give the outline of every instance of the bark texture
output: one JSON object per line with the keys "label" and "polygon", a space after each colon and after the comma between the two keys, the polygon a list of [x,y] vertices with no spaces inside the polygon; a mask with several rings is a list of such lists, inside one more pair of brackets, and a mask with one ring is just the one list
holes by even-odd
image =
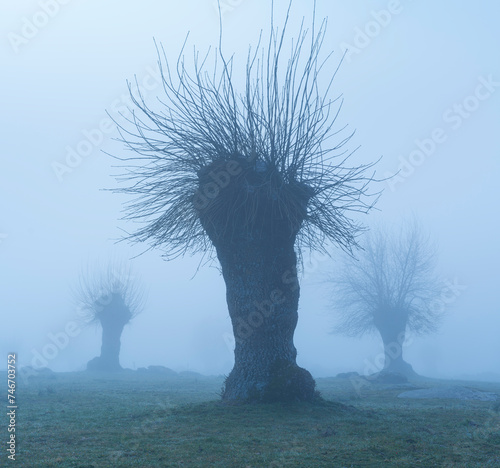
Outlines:
{"label": "bark texture", "polygon": [[309,400],[314,399],[315,383],[309,372],[297,366],[296,361],[297,352],[293,342],[294,331],[297,325],[299,292],[296,270],[296,257],[293,246],[293,242],[289,240],[286,245],[271,243],[251,243],[222,247],[217,249],[227,289],[226,297],[235,337],[235,365],[225,383],[223,398],[229,400],[249,400],[272,401]]}
{"label": "bark texture", "polygon": [[[292,187],[276,183],[276,175],[265,170],[255,171],[247,166],[242,166],[236,177],[228,178],[225,187],[210,206],[200,212],[200,220],[216,249],[226,286],[226,297],[235,339],[235,365],[226,380],[222,396],[224,400],[249,401],[311,401],[315,395],[315,383],[310,373],[296,364],[297,351],[292,341],[298,318],[299,285],[297,275],[297,259],[294,247],[296,237],[306,213],[306,207],[309,194],[305,185]],[[285,202],[290,211],[283,210],[283,185],[294,199]],[[204,182],[201,176],[200,185]]]}

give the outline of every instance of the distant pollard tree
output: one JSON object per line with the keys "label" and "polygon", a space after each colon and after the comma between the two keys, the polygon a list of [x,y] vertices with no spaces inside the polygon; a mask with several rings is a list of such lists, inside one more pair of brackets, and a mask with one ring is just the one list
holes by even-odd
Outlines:
{"label": "distant pollard tree", "polygon": [[137,282],[132,279],[130,269],[118,264],[111,264],[97,272],[81,274],[76,296],[85,321],[89,324],[94,323],[100,325],[102,329],[102,342],[100,355],[87,363],[87,370],[110,371],[122,370],[119,360],[122,333],[125,326],[141,311],[143,302],[143,293]]}
{"label": "distant pollard tree", "polygon": [[[175,69],[170,67],[163,48],[159,56],[165,96],[153,107],[147,104],[139,91],[130,90],[135,107],[132,118],[120,126],[123,142],[136,154],[124,158],[126,172],[118,179],[128,185],[117,190],[135,197],[127,206],[127,219],[144,223],[129,239],[165,249],[169,258],[191,251],[214,252],[220,263],[227,290],[227,302],[235,339],[235,365],[226,380],[222,396],[226,400],[312,400],[315,393],[315,383],[309,372],[297,366],[293,336],[298,318],[299,287],[296,252],[305,248],[323,250],[327,239],[351,250],[360,227],[349,218],[349,211],[369,211],[367,188],[372,176],[365,173],[373,164],[350,167],[346,163],[350,153],[344,148],[351,135],[340,136],[343,129],[332,129],[342,102],[328,98],[337,68],[328,68],[330,54],[322,58],[320,51],[325,37],[326,21],[313,33],[301,28],[296,40],[288,42],[286,35],[290,7],[281,33],[272,25],[267,45],[249,51],[246,66],[246,82],[243,93],[237,92],[233,75],[234,59],[227,60],[220,50],[214,54],[213,68],[208,72],[209,53],[201,58],[195,49],[193,67],[189,72],[181,50]],[[284,50],[288,45],[291,51],[286,57]]]}
{"label": "distant pollard tree", "polygon": [[384,372],[393,372],[402,374],[408,377],[416,375],[411,365],[403,359],[403,345],[408,331],[416,335],[423,335],[437,330],[442,314],[442,307],[437,307],[442,290],[440,281],[434,272],[436,263],[436,251],[417,223],[413,222],[403,226],[398,234],[378,230],[367,233],[361,243],[362,248],[355,258],[346,256],[342,266],[329,280],[332,287],[333,310],[340,321],[333,331],[347,336],[360,337],[367,333],[378,332],[383,340],[385,356]]}

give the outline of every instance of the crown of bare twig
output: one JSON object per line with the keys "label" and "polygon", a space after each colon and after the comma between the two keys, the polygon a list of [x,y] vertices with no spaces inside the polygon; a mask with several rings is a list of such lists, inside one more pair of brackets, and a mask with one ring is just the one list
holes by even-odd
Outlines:
{"label": "crown of bare twig", "polygon": [[104,268],[88,269],[80,274],[78,284],[74,293],[79,305],[83,320],[88,323],[97,322],[112,318],[122,321],[125,325],[141,312],[144,301],[144,293],[138,282],[131,276],[131,269],[123,264],[114,262],[109,264]]}
{"label": "crown of bare twig", "polygon": [[[356,236],[361,227],[349,217],[349,212],[367,212],[374,203],[367,191],[374,174],[366,175],[375,163],[350,167],[346,162],[352,154],[344,147],[354,133],[344,134],[345,127],[334,130],[334,124],[342,105],[342,97],[330,98],[332,83],[341,63],[330,72],[326,68],[332,54],[322,57],[321,51],[326,31],[326,19],[315,33],[314,20],[311,32],[301,26],[296,40],[292,40],[289,55],[285,58],[286,34],[290,11],[290,5],[281,34],[272,22],[267,46],[261,46],[262,34],[255,50],[249,49],[246,67],[246,86],[241,94],[235,89],[233,76],[234,58],[226,59],[220,49],[212,55],[210,49],[202,59],[195,48],[192,68],[189,72],[184,57],[184,44],[174,68],[170,66],[162,46],[157,46],[164,93],[164,98],[158,99],[159,111],[146,103],[144,96],[129,83],[129,90],[135,106],[130,117],[123,116],[125,123],[118,123],[122,141],[135,155],[116,158],[122,161],[124,172],[116,178],[127,185],[116,190],[135,197],[125,205],[125,219],[141,222],[143,226],[126,237],[132,241],[150,242],[151,247],[164,247],[169,258],[188,251],[209,251],[215,238],[233,238],[235,226],[258,234],[255,227],[276,225],[279,220],[286,220],[291,235],[298,230],[296,246],[323,250],[325,237],[349,251],[356,242]],[[317,77],[329,75],[324,90],[320,91]],[[214,60],[210,73],[208,63],[211,55]]]}

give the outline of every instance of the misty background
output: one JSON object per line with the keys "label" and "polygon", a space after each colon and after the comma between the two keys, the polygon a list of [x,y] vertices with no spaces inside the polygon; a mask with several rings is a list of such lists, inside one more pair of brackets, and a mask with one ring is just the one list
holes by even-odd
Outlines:
{"label": "misty background", "polygon": [[[189,31],[185,60],[190,64],[195,44],[202,54],[211,46],[218,47],[219,17],[215,1],[159,2],[42,1],[3,2],[0,20],[2,67],[0,97],[2,111],[0,181],[0,315],[0,348],[3,356],[16,351],[20,365],[46,365],[56,371],[84,370],[87,361],[100,353],[100,328],[82,326],[72,291],[82,268],[112,258],[127,259],[148,293],[145,309],[122,333],[121,365],[130,368],[157,365],[209,374],[228,374],[232,366],[232,329],[225,301],[225,286],[216,261],[207,265],[199,254],[165,262],[157,249],[143,253],[149,246],[115,243],[125,231],[139,227],[120,220],[124,196],[103,190],[119,186],[112,175],[121,171],[105,151],[118,156],[124,151],[109,116],[119,119],[128,102],[127,80],[137,79],[149,103],[161,95],[154,38],[163,45],[168,58],[173,65]],[[357,150],[353,161],[367,163],[380,158],[376,174],[383,179],[401,170],[394,178],[375,185],[372,190],[385,189],[373,213],[359,218],[368,225],[397,226],[402,220],[415,215],[439,246],[439,272],[449,281],[450,289],[442,292],[447,314],[437,335],[410,340],[404,354],[417,373],[433,377],[500,378],[500,339],[498,212],[500,166],[498,128],[500,113],[500,63],[498,59],[500,7],[485,0],[460,5],[448,0],[439,3],[404,0],[352,2],[318,0],[316,18],[328,17],[328,29],[323,52],[333,51],[331,74],[348,49],[334,83],[332,97],[343,94],[344,102],[337,124],[357,131],[348,147]],[[374,372],[383,350],[378,336],[356,340],[328,334],[336,320],[328,306],[328,286],[321,281],[335,266],[336,250],[331,259],[305,253],[298,324],[295,335],[299,364],[318,377],[345,371]],[[263,0],[221,0],[224,54],[235,56],[240,68],[233,73],[242,78],[249,44],[256,45],[260,31],[269,29],[270,4]],[[309,25],[313,2],[294,1],[288,35],[294,36],[304,15]],[[287,1],[275,1],[275,23],[280,26],[285,16]],[[61,337],[69,325],[74,336]],[[6,368],[6,358],[0,362],[0,369]]]}

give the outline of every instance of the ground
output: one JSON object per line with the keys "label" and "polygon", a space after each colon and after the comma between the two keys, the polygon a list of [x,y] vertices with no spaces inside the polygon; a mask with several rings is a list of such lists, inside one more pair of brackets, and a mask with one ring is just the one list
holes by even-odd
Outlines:
{"label": "ground", "polygon": [[[5,450],[0,459],[0,466],[39,467],[256,467],[500,467],[500,401],[464,401],[448,399],[419,400],[398,398],[398,394],[408,390],[408,384],[373,384],[368,381],[335,378],[317,379],[317,387],[324,399],[316,403],[263,404],[235,406],[222,405],[219,396],[224,376],[206,377],[192,373],[140,372],[129,371],[110,376],[93,373],[42,373],[25,380],[18,378],[17,455],[15,463],[7,460]],[[454,384],[500,394],[500,383],[452,382]],[[418,383],[419,388],[450,385],[450,381],[428,381]]]}

